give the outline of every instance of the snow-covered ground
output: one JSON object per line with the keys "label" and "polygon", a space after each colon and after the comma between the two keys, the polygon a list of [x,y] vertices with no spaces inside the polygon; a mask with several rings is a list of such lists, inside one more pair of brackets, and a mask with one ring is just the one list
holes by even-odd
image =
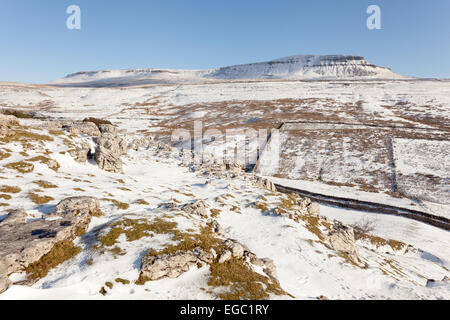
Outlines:
{"label": "snow-covered ground", "polygon": [[[10,156],[0,161],[0,185],[20,186],[21,191],[8,199],[0,199],[3,205],[0,217],[17,206],[27,210],[30,219],[38,219],[50,211],[59,200],[73,195],[89,195],[101,199],[101,208],[105,216],[93,219],[86,236],[75,242],[84,249],[82,253],[54,269],[45,277],[31,287],[14,285],[1,295],[0,299],[39,298],[46,299],[190,299],[215,298],[206,291],[209,274],[208,266],[193,269],[176,279],[163,279],[140,286],[133,283],[139,277],[140,259],[149,248],[161,249],[172,241],[167,235],[157,235],[130,242],[120,236],[119,245],[125,255],[100,254],[91,248],[94,235],[109,223],[125,217],[152,219],[159,216],[177,222],[179,230],[198,229],[202,222],[157,206],[174,199],[181,204],[196,199],[204,199],[210,207],[222,210],[217,219],[224,229],[226,236],[244,243],[259,257],[269,257],[275,262],[281,287],[297,299],[313,299],[321,295],[334,299],[450,299],[450,284],[437,282],[434,286],[426,286],[427,279],[440,280],[450,276],[450,232],[404,218],[321,206],[321,215],[350,224],[367,219],[372,220],[376,228],[370,233],[383,239],[394,239],[415,247],[409,251],[394,250],[388,245],[377,246],[364,240],[357,241],[360,257],[369,267],[355,266],[321,243],[315,234],[308,229],[307,224],[264,212],[250,205],[264,197],[269,208],[275,208],[283,196],[256,187],[247,180],[214,178],[214,183],[204,183],[211,178],[194,173],[182,166],[176,152],[168,158],[155,155],[155,150],[130,151],[124,162],[124,174],[113,174],[100,170],[93,161],[83,165],[75,162],[69,154],[61,154],[68,149],[66,138],[76,144],[89,138],[56,135],[39,150],[24,149],[19,143],[0,146]],[[435,214],[449,216],[448,205],[448,149],[450,114],[450,82],[429,80],[355,81],[200,81],[173,84],[156,84],[115,88],[93,88],[59,87],[40,85],[0,84],[0,107],[34,111],[46,117],[76,119],[89,117],[106,118],[119,126],[128,136],[150,136],[167,141],[174,129],[193,130],[194,120],[202,120],[204,129],[218,129],[223,136],[227,128],[271,129],[286,121],[300,120],[407,126],[439,130],[425,146],[413,136],[393,140],[395,160],[398,164],[397,169],[406,176],[419,172],[440,178],[439,196],[419,203],[409,198],[394,198],[385,193],[369,193],[347,186],[332,185],[317,181],[293,180],[286,176],[271,179],[317,192],[398,204],[413,208],[420,206]],[[44,154],[58,161],[60,168],[57,173],[38,161],[33,162],[35,171],[22,175],[2,165]],[[30,192],[53,197],[47,204],[37,205],[30,200]],[[233,148],[228,144],[207,143],[205,149],[214,152]],[[58,187],[43,190],[33,181],[47,180]],[[105,297],[98,291],[107,281],[115,284]],[[21,120],[22,124],[40,126],[37,120]],[[130,205],[127,209],[120,209],[111,199]],[[129,280],[127,285],[115,282],[116,277]],[[11,278],[18,282],[24,274],[12,274]],[[224,206],[217,199],[224,196],[226,200]],[[33,133],[50,134],[35,128]],[[139,199],[144,199],[149,205],[140,204]],[[336,180],[340,177],[336,169]],[[271,296],[275,299],[287,297]]]}
{"label": "snow-covered ground", "polygon": [[[126,158],[123,174],[108,173],[99,169],[95,163],[78,164],[67,153],[59,154],[68,147],[64,144],[65,138],[75,143],[87,138],[69,136],[63,133],[42,146],[48,156],[58,161],[60,168],[56,172],[37,162],[33,172],[21,175],[9,169],[2,169],[3,183],[23,188],[8,201],[8,208],[21,207],[26,208],[30,219],[38,219],[48,213],[59,200],[68,196],[87,194],[101,199],[101,210],[106,214],[102,217],[94,218],[86,235],[74,242],[83,249],[80,254],[50,271],[48,275],[30,287],[14,285],[1,295],[0,299],[207,299],[215,298],[204,289],[208,287],[209,267],[193,268],[178,278],[147,282],[144,286],[133,284],[139,275],[140,260],[148,249],[160,249],[173,242],[167,234],[159,234],[130,242],[123,236],[119,237],[119,247],[124,254],[100,253],[93,247],[98,230],[108,230],[107,224],[127,217],[152,220],[157,217],[177,222],[179,230],[196,229],[202,223],[201,218],[187,216],[180,211],[161,208],[159,204],[171,201],[185,203],[195,199],[204,199],[210,207],[221,210],[217,220],[224,230],[224,235],[247,245],[256,255],[274,259],[281,287],[297,299],[314,299],[321,295],[334,299],[450,299],[450,285],[443,283],[434,287],[426,286],[427,279],[440,280],[449,275],[450,261],[450,234],[446,231],[404,218],[350,211],[324,206],[320,208],[323,216],[349,223],[369,219],[374,222],[375,229],[372,233],[386,239],[393,239],[412,245],[407,249],[394,250],[388,245],[377,246],[362,240],[357,242],[359,256],[365,267],[354,265],[320,242],[316,234],[309,229],[306,221],[296,222],[288,218],[271,214],[249,205],[264,198],[269,208],[277,206],[283,195],[255,187],[250,181],[242,178],[231,179],[208,177],[182,166],[176,150],[166,155],[155,155],[155,150],[130,151]],[[27,156],[20,154],[21,145],[1,146],[11,149],[14,155],[1,161],[1,164],[39,155],[28,149]],[[28,196],[31,191],[54,198],[44,205],[35,205]],[[34,181],[44,179],[54,184],[54,188],[37,190],[38,186]],[[98,291],[107,281],[114,285],[105,296]],[[25,274],[13,274],[9,277],[16,282],[22,280]],[[129,208],[119,208],[110,199],[129,204]],[[118,278],[128,280],[129,284],[114,282]],[[34,129],[34,133],[51,134],[44,130]],[[148,204],[138,204],[136,199],[144,199]],[[289,297],[271,296],[276,299]],[[21,122],[32,124],[34,120]]]}

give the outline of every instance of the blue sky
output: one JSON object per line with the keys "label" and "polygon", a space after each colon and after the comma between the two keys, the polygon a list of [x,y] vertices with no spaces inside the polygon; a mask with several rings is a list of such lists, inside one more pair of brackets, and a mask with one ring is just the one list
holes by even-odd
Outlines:
{"label": "blue sky", "polygon": [[[254,0],[130,0],[126,1],[86,0],[0,0],[0,81],[13,81],[33,83],[44,83],[77,71],[155,67],[197,69],[268,60],[298,54],[350,54],[364,56],[369,62],[392,68],[395,72],[413,76],[450,78],[450,0],[417,1],[411,0],[280,0],[276,1]],[[380,5],[382,15],[382,30],[368,30],[366,26],[366,8],[372,4]],[[70,30],[66,28],[66,8],[73,3],[81,7],[82,30]]]}

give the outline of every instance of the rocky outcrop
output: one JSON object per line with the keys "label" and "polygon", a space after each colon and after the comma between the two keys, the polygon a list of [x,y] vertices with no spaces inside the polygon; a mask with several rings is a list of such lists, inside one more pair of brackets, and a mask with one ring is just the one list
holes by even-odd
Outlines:
{"label": "rocky outcrop", "polygon": [[325,237],[324,242],[330,247],[335,250],[343,252],[347,254],[351,257],[356,258],[358,254],[357,248],[355,244],[355,240],[353,228],[346,226],[339,222],[335,222],[332,226],[331,229]]}
{"label": "rocky outcrop", "polygon": [[97,145],[105,148],[120,156],[127,154],[128,148],[127,143],[120,137],[116,135],[109,133],[104,133],[99,137],[94,139],[94,141]]}
{"label": "rocky outcrop", "polygon": [[70,124],[63,125],[62,128],[72,134],[76,134],[79,135],[84,134],[93,137],[97,137],[101,136],[101,133],[99,129],[95,123],[89,122],[74,122]]}
{"label": "rocky outcrop", "polygon": [[118,128],[116,126],[109,124],[100,124],[98,127],[101,133],[103,134],[108,133],[108,134],[117,135],[118,131]]}
{"label": "rocky outcrop", "polygon": [[197,258],[193,252],[187,251],[179,251],[173,254],[166,254],[158,256],[145,256],[142,261],[141,274],[141,278],[152,281],[157,280],[164,278],[176,278],[182,274],[187,271],[196,264]]}
{"label": "rocky outcrop", "polygon": [[26,222],[27,213],[26,212],[24,209],[18,209],[11,211],[4,220],[1,221],[2,224],[22,224]]}
{"label": "rocky outcrop", "polygon": [[198,247],[191,251],[178,251],[172,254],[153,255],[149,254],[142,259],[140,279],[147,281],[158,280],[164,278],[175,278],[186,272],[192,267],[200,263],[212,264],[217,263],[222,264],[234,258],[247,261],[254,265],[262,268],[264,273],[273,281],[278,282],[276,278],[277,273],[275,265],[271,259],[265,258],[261,259],[251,252],[248,247],[232,239],[227,239],[222,241],[225,248],[219,254],[206,251]]}
{"label": "rocky outcrop", "polygon": [[120,156],[116,153],[111,150],[101,146],[97,146],[95,152],[94,158],[98,165],[100,169],[110,172],[119,173],[123,173],[123,163]]}
{"label": "rocky outcrop", "polygon": [[0,138],[5,138],[13,136],[15,133],[14,131],[10,129],[7,125],[4,125],[0,124]]}
{"label": "rocky outcrop", "polygon": [[182,208],[186,213],[199,216],[203,218],[208,218],[208,214],[207,205],[203,200],[195,200],[194,202],[186,204]]}
{"label": "rocky outcrop", "polygon": [[86,230],[91,220],[91,216],[99,211],[99,203],[97,199],[89,197],[73,197],[61,201],[56,207],[55,212],[44,219],[26,223],[26,212],[22,209],[12,211],[8,215],[0,224],[0,293],[8,288],[10,283],[8,275],[15,272],[21,272],[30,264],[37,261],[44,255],[50,251],[56,243],[66,240],[72,240],[79,236],[81,232]]}
{"label": "rocky outcrop", "polygon": [[0,293],[1,293],[7,290],[11,284],[11,283],[10,279],[6,276],[0,276]]}
{"label": "rocky outcrop", "polygon": [[67,198],[61,201],[56,205],[55,210],[55,214],[60,215],[69,215],[67,214],[74,215],[76,212],[78,215],[86,213],[91,215],[95,215],[100,211],[100,207],[98,199],[92,197],[84,196],[79,197],[73,197]]}
{"label": "rocky outcrop", "polygon": [[74,159],[76,161],[80,163],[85,163],[89,157],[90,152],[90,148],[89,144],[85,143],[84,143],[74,149],[69,151],[69,153]]}
{"label": "rocky outcrop", "polygon": [[297,214],[304,215],[306,214],[318,216],[320,215],[320,205],[316,202],[312,202],[310,198],[302,197],[295,195],[296,199],[296,203],[293,207],[294,210],[296,210]]}
{"label": "rocky outcrop", "polygon": [[17,118],[15,116],[11,115],[7,115],[0,113],[0,125],[14,125],[18,124]]}
{"label": "rocky outcrop", "polygon": [[5,115],[0,113],[0,138],[4,138],[12,136],[16,133],[15,132],[9,128],[9,126],[18,124],[17,120],[14,116],[10,115]]}
{"label": "rocky outcrop", "polygon": [[127,153],[128,147],[125,141],[120,137],[114,135],[110,133],[104,133],[99,137],[94,139],[96,146],[94,158],[98,165],[100,169],[110,172],[120,173],[123,172],[123,164],[121,158],[121,156]]}
{"label": "rocky outcrop", "polygon": [[255,186],[265,189],[272,192],[276,192],[277,190],[274,184],[274,183],[267,179],[259,177],[257,177],[255,181]]}

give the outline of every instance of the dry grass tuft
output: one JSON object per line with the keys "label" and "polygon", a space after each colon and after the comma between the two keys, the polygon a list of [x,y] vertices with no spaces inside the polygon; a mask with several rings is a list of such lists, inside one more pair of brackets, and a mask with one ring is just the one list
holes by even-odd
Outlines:
{"label": "dry grass tuft", "polygon": [[218,298],[225,300],[261,300],[268,299],[270,294],[281,295],[290,295],[282,289],[278,283],[252,270],[245,261],[232,258],[232,259],[222,264],[216,263],[211,264],[210,267],[211,274],[208,283],[209,286],[219,288],[227,288],[226,291],[218,294]]}
{"label": "dry grass tuft", "polygon": [[6,194],[0,194],[0,199],[10,200],[12,197],[10,195]]}
{"label": "dry grass tuft", "polygon": [[74,257],[81,252],[81,248],[75,247],[72,241],[65,240],[63,241],[57,242],[51,250],[37,261],[31,264],[24,269],[28,275],[28,279],[40,279],[44,277],[48,274],[49,270]]}
{"label": "dry grass tuft", "polygon": [[29,196],[32,202],[38,205],[46,204],[47,203],[54,200],[55,199],[49,196],[39,196],[39,195],[34,193],[30,193]]}
{"label": "dry grass tuft", "polygon": [[18,193],[22,190],[18,187],[10,186],[5,185],[0,187],[0,192],[7,193]]}
{"label": "dry grass tuft", "polygon": [[142,199],[138,199],[134,202],[137,204],[144,205],[149,205],[149,204],[146,200]]}
{"label": "dry grass tuft", "polygon": [[36,180],[38,181],[33,181],[33,183],[38,185],[42,188],[48,189],[51,188],[58,188],[58,186],[53,184],[50,182],[42,180]]}
{"label": "dry grass tuft", "polygon": [[17,161],[19,162],[8,163],[10,164],[5,165],[6,168],[15,170],[21,173],[29,173],[33,171],[34,169],[34,165],[30,163],[22,161]]}

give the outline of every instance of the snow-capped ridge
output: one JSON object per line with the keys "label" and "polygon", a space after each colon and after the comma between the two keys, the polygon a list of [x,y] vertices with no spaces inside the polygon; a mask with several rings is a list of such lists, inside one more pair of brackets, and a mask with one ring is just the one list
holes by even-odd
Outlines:
{"label": "snow-capped ridge", "polygon": [[263,62],[231,66],[217,69],[216,71],[208,75],[209,77],[231,79],[256,78],[295,79],[328,79],[351,78],[401,78],[401,76],[392,72],[391,69],[377,66],[366,61],[363,57],[359,56],[329,55],[297,55]]}
{"label": "snow-capped ridge", "polygon": [[73,73],[51,83],[58,85],[88,85],[102,86],[177,83],[189,83],[239,79],[290,79],[297,80],[350,79],[400,79],[405,77],[395,73],[389,68],[377,66],[368,62],[362,56],[342,55],[298,55],[262,62],[244,64],[204,70],[154,69],[150,68],[90,71]]}

